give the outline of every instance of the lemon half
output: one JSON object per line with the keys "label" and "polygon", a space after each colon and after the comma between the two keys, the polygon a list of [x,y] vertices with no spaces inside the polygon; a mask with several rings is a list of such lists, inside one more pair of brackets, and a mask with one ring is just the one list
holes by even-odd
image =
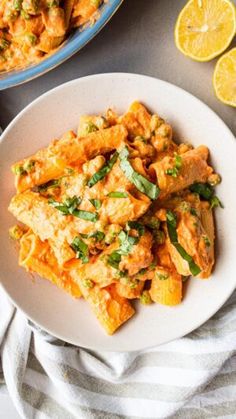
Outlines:
{"label": "lemon half", "polygon": [[233,3],[228,0],[190,0],[185,6],[180,13],[177,20],[175,30],[175,39],[176,45],[181,52],[195,60],[200,61],[208,61],[220,54],[229,46],[236,32],[236,9]]}
{"label": "lemon half", "polygon": [[236,48],[233,48],[219,59],[216,65],[213,77],[213,83],[216,95],[221,101],[229,105],[236,107]]}

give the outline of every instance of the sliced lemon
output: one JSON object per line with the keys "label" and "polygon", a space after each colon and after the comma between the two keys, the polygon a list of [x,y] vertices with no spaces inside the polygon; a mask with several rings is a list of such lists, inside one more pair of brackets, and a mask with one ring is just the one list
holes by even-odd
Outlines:
{"label": "sliced lemon", "polygon": [[228,52],[223,55],[218,61],[216,65],[213,77],[213,83],[216,95],[221,101],[229,105],[236,107],[236,48],[233,48]]}
{"label": "sliced lemon", "polygon": [[181,52],[195,60],[200,61],[208,61],[220,54],[226,49],[234,37],[236,30],[236,7],[228,0],[190,0],[185,6],[180,13],[177,20],[175,30],[175,39],[176,45]]}

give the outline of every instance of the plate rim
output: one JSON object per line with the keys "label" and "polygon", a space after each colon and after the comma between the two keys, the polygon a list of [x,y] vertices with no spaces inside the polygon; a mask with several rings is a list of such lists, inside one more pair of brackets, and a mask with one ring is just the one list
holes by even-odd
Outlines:
{"label": "plate rim", "polygon": [[[220,117],[220,116],[201,100],[184,89],[171,83],[151,76],[147,76],[142,74],[121,72],[112,72],[110,73],[100,73],[74,79],[51,89],[38,97],[24,108],[20,112],[9,124],[0,136],[0,146],[4,139],[22,116],[27,113],[30,108],[46,98],[48,96],[70,85],[85,82],[90,79],[103,78],[112,77],[110,78],[119,77],[128,77],[140,79],[140,77],[146,79],[150,79],[155,82],[177,89],[180,93],[186,95],[192,100],[196,101],[215,117],[222,126],[222,127],[228,134],[227,141],[232,140],[232,144],[236,147],[235,136],[226,124]],[[58,333],[55,334],[54,331],[46,327],[36,320],[35,320],[34,316],[28,315],[12,297],[8,293],[1,280],[1,272],[0,275],[0,285],[14,306],[18,309],[30,320],[43,330],[56,338],[69,343],[75,346],[92,350],[100,350],[109,352],[124,352],[124,350],[118,348],[114,351],[114,349],[101,349],[94,345],[87,345],[85,346],[70,339],[66,338]],[[236,278],[234,284],[233,284],[224,298],[209,314],[204,321],[201,320],[193,326],[190,327],[183,333],[178,334],[162,343],[150,345],[135,349],[126,349],[125,352],[132,352],[150,349],[170,342],[185,336],[197,329],[208,321],[225,303],[230,297],[236,288]]]}

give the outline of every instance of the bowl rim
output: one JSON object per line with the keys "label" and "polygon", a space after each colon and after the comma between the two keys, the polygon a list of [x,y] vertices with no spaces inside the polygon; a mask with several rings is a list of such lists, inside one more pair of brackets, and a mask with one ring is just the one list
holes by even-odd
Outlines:
{"label": "bowl rim", "polygon": [[68,42],[61,48],[47,58],[43,59],[39,64],[28,66],[27,68],[14,72],[14,68],[11,75],[8,76],[6,71],[6,77],[2,79],[0,77],[0,91],[12,87],[23,84],[49,72],[73,56],[77,52],[79,51],[97,35],[113,16],[123,2],[125,0],[109,0],[108,3],[103,4],[100,17],[92,26],[89,26],[84,29],[73,39]]}

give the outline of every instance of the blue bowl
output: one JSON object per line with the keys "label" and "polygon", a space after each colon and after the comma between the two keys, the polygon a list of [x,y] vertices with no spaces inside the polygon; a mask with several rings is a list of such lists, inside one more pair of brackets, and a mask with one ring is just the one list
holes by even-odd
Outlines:
{"label": "blue bowl", "polygon": [[56,67],[65,61],[86,45],[105,25],[110,19],[119,7],[123,0],[109,0],[108,3],[104,3],[101,7],[100,12],[100,16],[93,26],[87,26],[82,31],[78,29],[57,49],[55,53],[46,58],[39,63],[28,66],[24,69],[14,70],[6,72],[0,73],[0,90],[3,90],[24,83],[44,74]]}

